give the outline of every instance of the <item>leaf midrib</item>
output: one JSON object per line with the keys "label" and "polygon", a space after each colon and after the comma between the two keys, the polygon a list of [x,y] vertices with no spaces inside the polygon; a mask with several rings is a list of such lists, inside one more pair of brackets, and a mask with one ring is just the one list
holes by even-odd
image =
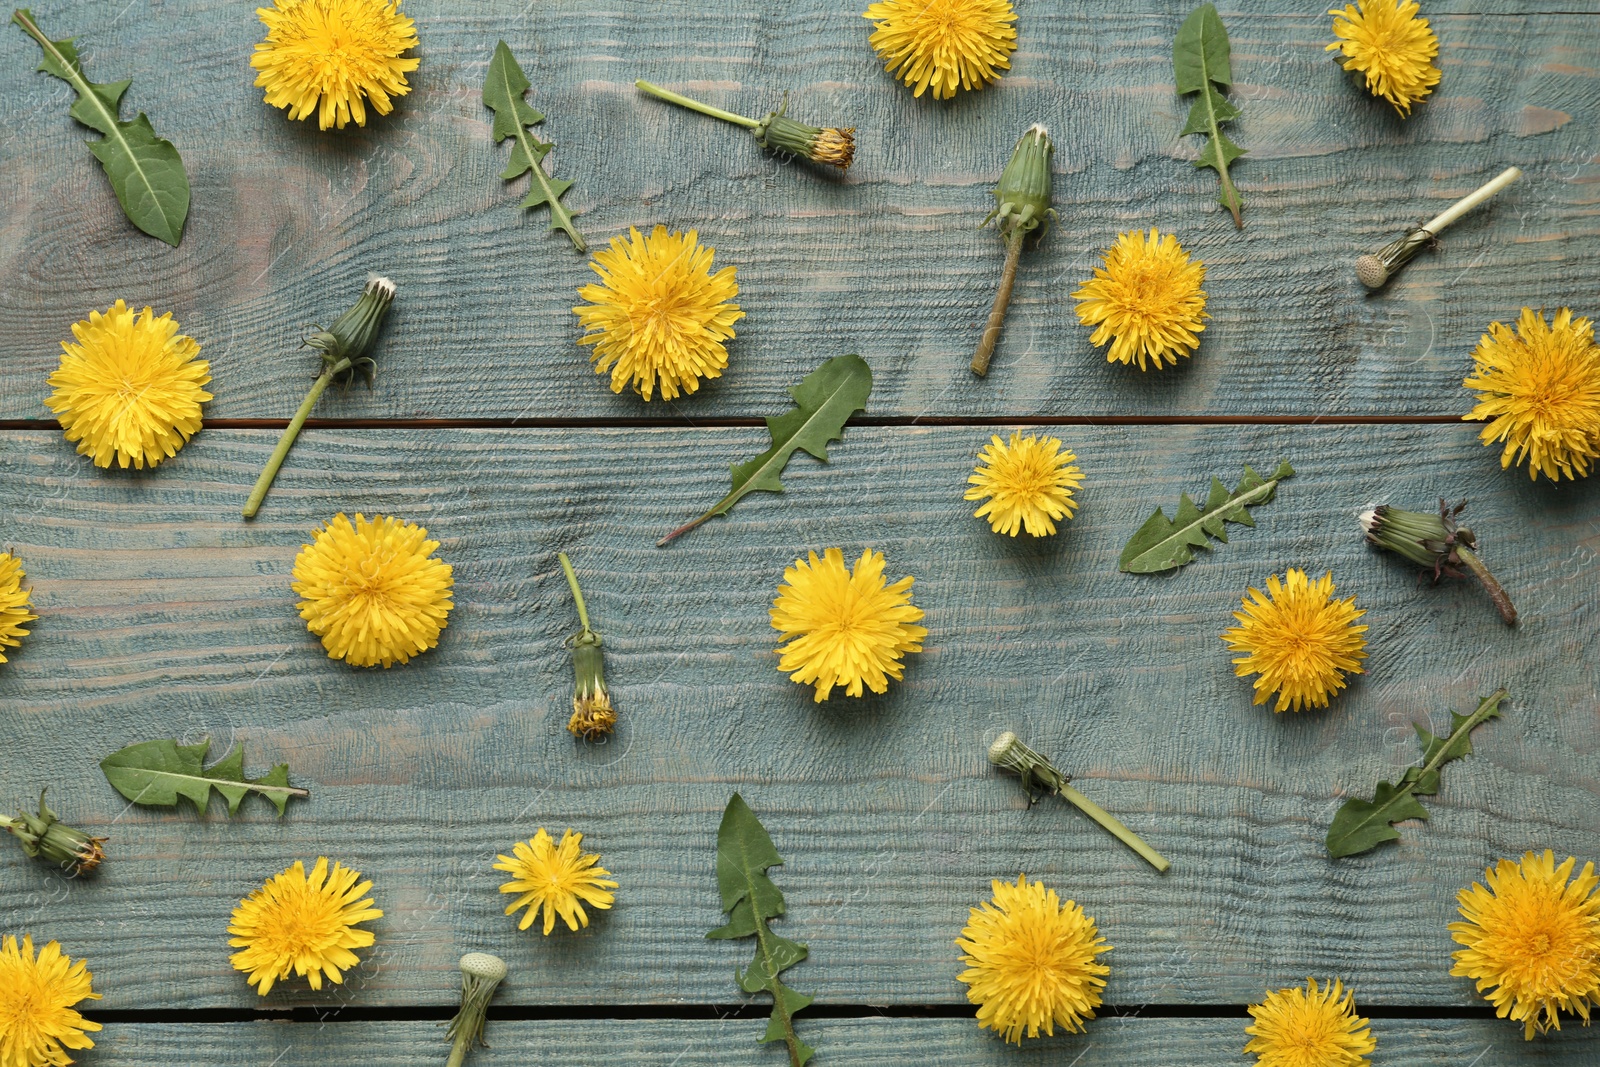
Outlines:
{"label": "leaf midrib", "polygon": [[[511,102],[512,116],[515,124],[518,143],[530,163],[533,176],[543,191],[550,206],[554,226],[558,226],[572,235],[572,218],[555,194],[543,169],[540,157],[534,154],[530,143],[531,135],[516,113],[515,104],[526,90],[514,90],[509,78],[509,68],[502,65],[501,72],[504,91]],[[584,250],[580,242],[580,251]]]}
{"label": "leaf midrib", "polygon": [[[1201,511],[1199,517],[1181,527],[1174,527],[1172,532],[1143,552],[1129,560],[1129,564],[1135,564],[1145,559],[1164,547],[1179,542],[1188,547],[1188,533],[1203,526],[1206,521],[1235,504],[1250,505],[1262,494],[1272,492],[1282,479],[1275,477],[1263,482],[1260,486],[1229,498],[1228,502],[1214,511]],[[1223,522],[1229,521],[1223,516]]]}

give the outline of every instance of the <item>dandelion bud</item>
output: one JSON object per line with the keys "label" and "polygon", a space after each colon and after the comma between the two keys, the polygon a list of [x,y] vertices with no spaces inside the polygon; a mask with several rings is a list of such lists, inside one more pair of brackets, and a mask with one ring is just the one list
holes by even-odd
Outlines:
{"label": "dandelion bud", "polygon": [[483,1038],[487,1008],[499,984],[507,975],[507,966],[503,960],[491,954],[475,952],[463,956],[459,964],[462,975],[462,997],[460,1009],[449,1025],[446,1036],[454,1041],[447,1067],[459,1067],[474,1044],[488,1045]]}
{"label": "dandelion bud", "polygon": [[639,79],[635,84],[642,91],[657,98],[742,127],[750,131],[760,146],[777,152],[800,156],[813,162],[831,165],[843,170],[848,168],[853,161],[855,128],[817,128],[785,117],[789,99],[786,92],[781,106],[759,120],[736,114],[701,102]]}
{"label": "dandelion bud", "polygon": [[17,838],[25,854],[57,865],[74,877],[92,872],[105,857],[101,845],[107,838],[93,836],[62,823],[45,803],[42,790],[37,815],[30,815],[25,811],[14,818],[0,817],[0,829],[5,829]]}
{"label": "dandelion bud", "polygon": [[1458,566],[1465,566],[1485,587],[1508,626],[1517,623],[1517,612],[1505,591],[1476,554],[1477,544],[1472,529],[1458,525],[1456,521],[1466,505],[1465,499],[1451,509],[1441,497],[1439,513],[1417,513],[1382,505],[1361,514],[1360,521],[1368,543],[1396,553],[1431,572],[1436,583],[1441,576],[1464,577]]}
{"label": "dandelion bud", "polygon": [[[320,352],[326,367],[336,374],[352,368],[360,368],[370,384],[375,363],[364,355],[375,340],[396,294],[396,285],[386,277],[374,276],[367,283],[358,301],[326,330],[320,330],[304,343]],[[337,366],[344,361],[349,361],[345,367]]]}
{"label": "dandelion bud", "polygon": [[575,736],[594,741],[613,732],[617,717],[605,683],[601,635],[590,627],[586,606],[573,569],[565,553],[557,554],[572,593],[582,629],[571,639],[575,682],[572,716],[568,724],[569,731]]}
{"label": "dandelion bud", "polygon": [[1046,127],[1036,123],[1020,138],[994,192],[997,205],[983,224],[995,219],[1003,236],[1029,233],[1055,215],[1052,206],[1052,163],[1054,146]]}

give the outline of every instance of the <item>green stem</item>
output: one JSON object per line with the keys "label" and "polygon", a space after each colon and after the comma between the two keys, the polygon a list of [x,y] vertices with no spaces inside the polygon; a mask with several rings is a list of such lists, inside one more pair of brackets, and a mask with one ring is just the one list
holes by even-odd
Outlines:
{"label": "green stem", "polygon": [[15,826],[23,825],[22,820],[0,815],[0,830],[11,831]]}
{"label": "green stem", "polygon": [[583,633],[587,633],[591,631],[585,603],[573,568],[565,552],[558,552],[558,557],[573,596]]}
{"label": "green stem", "polygon": [[316,380],[295,415],[290,421],[250,494],[242,512],[244,519],[251,519],[257,514],[266,494],[272,485],[288,453],[298,436],[313,407],[334,376],[352,367],[350,359],[345,358],[330,366],[326,367]]}
{"label": "green stem", "polygon": [[1170,867],[1170,862],[1148,845],[1135,833],[1114,816],[1107,812],[1070,785],[1063,784],[1059,790],[1059,795],[1073,804],[1136,852],[1160,872],[1165,873]]}
{"label": "green stem", "polygon": [[446,1067],[461,1067],[473,1042],[473,1037],[466,1032],[466,1028],[460,1028],[457,1032]]}
{"label": "green stem", "polygon": [[638,89],[657,98],[748,129],[754,129],[762,125],[760,121],[752,119],[697,101],[644,80],[638,80],[634,83]]}
{"label": "green stem", "polygon": [[1507,625],[1515,625],[1518,619],[1518,614],[1508,595],[1489,570],[1471,550],[1458,545],[1455,549],[1456,554],[1478,579],[1488,592]]}
{"label": "green stem", "polygon": [[1013,229],[1007,240],[1007,253],[1000,286],[978,348],[970,364],[972,372],[981,377],[986,376],[990,361],[1001,334],[1014,287],[1024,235],[1019,227]]}

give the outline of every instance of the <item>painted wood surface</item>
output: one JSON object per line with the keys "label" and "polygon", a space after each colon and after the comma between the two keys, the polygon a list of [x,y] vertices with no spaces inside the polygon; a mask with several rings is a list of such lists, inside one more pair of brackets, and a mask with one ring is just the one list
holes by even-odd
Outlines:
{"label": "painted wood surface", "polygon": [[[133,79],[127,109],[144,109],[184,153],[195,195],[187,236],[176,251],[138,234],[123,220],[67,109],[71,91],[34,69],[37,46],[14,29],[0,35],[0,277],[7,338],[0,366],[0,419],[44,419],[45,381],[73,322],[119,298],[172,311],[214,364],[212,417],[288,418],[316,368],[298,339],[348,306],[368,271],[388,273],[401,285],[375,392],[327,397],[318,413],[330,417],[702,417],[771,414],[787,387],[829,355],[859,350],[879,374],[873,415],[1453,414],[1467,409],[1460,383],[1479,334],[1529,304],[1596,314],[1600,95],[1600,6],[1592,0],[1427,4],[1442,42],[1442,86],[1408,121],[1358,88],[1321,47],[1332,37],[1323,4],[1249,0],[1222,6],[1233,40],[1246,229],[1237,233],[1216,203],[1216,177],[1189,166],[1201,142],[1177,136],[1187,105],[1171,92],[1170,42],[1189,2],[1025,4],[1014,71],[994,88],[944,104],[915,99],[880,69],[857,3],[621,0],[616,3],[411,0],[422,43],[414,92],[369,128],[322,134],[263,105],[246,60],[261,31],[247,4],[209,0],[178,4],[65,0],[37,10],[50,33],[77,34],[94,77]],[[589,367],[570,308],[591,272],[540,213],[518,213],[519,189],[498,180],[507,149],[492,146],[480,86],[493,42],[504,37],[529,71],[556,172],[577,182],[567,199],[596,246],[633,225],[696,228],[739,273],[744,319],[726,377],[673,404],[613,395]],[[1175,232],[1207,266],[1211,321],[1197,357],[1159,375],[1107,365],[1076,321],[1070,296],[1119,231],[1152,226]],[[1040,120],[1056,135],[1058,228],[1026,262],[993,374],[980,383],[965,369],[999,277],[1000,241],[976,228],[1017,133]],[[639,96],[630,83],[643,76],[759,115],[790,89],[796,116],[858,127],[858,161],[844,180],[764,157],[743,132]],[[1514,162],[1528,177],[1491,207],[1463,221],[1379,296],[1363,295],[1348,264]]]}
{"label": "painted wood surface", "polygon": [[[728,464],[761,448],[761,430],[309,431],[255,524],[235,514],[275,434],[207,430],[172,462],[144,476],[95,472],[52,433],[15,431],[0,438],[0,539],[25,561],[42,619],[0,678],[0,796],[21,799],[52,783],[58,810],[111,836],[112,859],[94,879],[71,884],[9,856],[0,877],[17,925],[93,958],[108,1009],[257,1005],[258,999],[229,968],[223,929],[235,901],[294,858],[333,854],[377,881],[379,943],[352,988],[317,997],[287,985],[260,1003],[435,1004],[466,944],[513,960],[512,1003],[730,1003],[745,947],[703,939],[718,918],[712,875],[716,820],[733,790],[745,794],[785,855],[786,933],[812,947],[792,982],[829,1003],[962,1003],[952,939],[992,879],[1027,871],[1083,903],[1115,945],[1110,1002],[1238,1004],[1311,974],[1344,976],[1374,1005],[1477,1005],[1469,982],[1447,976],[1454,894],[1497,858],[1535,848],[1600,857],[1594,592],[1600,573],[1600,484],[1531,484],[1460,425],[1433,426],[1072,428],[1066,440],[1088,475],[1080,515],[1054,540],[995,537],[960,498],[982,428],[851,428],[828,467],[797,459],[784,496],[759,495],[664,550],[653,539],[722,494]],[[327,659],[296,617],[289,570],[310,529],[339,510],[398,514],[425,524],[456,571],[456,608],[440,647],[403,668],[361,672]],[[828,545],[885,551],[891,575],[912,574],[931,637],[888,696],[820,705],[776,670],[766,609],[790,560]],[[1368,613],[1371,670],[1326,712],[1276,715],[1252,704],[1218,636],[1247,587],[1290,565],[1329,570]],[[280,823],[256,804],[235,820],[128,808],[100,779],[96,760],[135,739],[202,736],[245,745],[250,768],[285,760],[314,795]],[[1320,843],[1336,806],[1415,760],[1412,720],[1441,718],[1502,684],[1514,694],[1505,718],[1479,730],[1476,755],[1449,767],[1429,824],[1405,826],[1403,844],[1332,863]],[[618,907],[577,936],[529,937],[502,915],[492,857],[541,827],[582,829],[622,884]],[[1250,529],[1170,578],[1118,574],[1119,548],[1154,507],[1283,457],[1299,471]],[[1467,496],[1485,555],[1523,610],[1523,625],[1507,630],[1474,585],[1419,586],[1411,568],[1362,545],[1355,513],[1380,501],[1425,508],[1440,495]],[[984,764],[986,741],[1015,727],[1174,861],[1162,878],[1072,810],[1050,802],[1028,810],[1020,787]],[[565,734],[572,676],[561,642],[576,629],[555,551],[568,550],[585,583],[624,724],[612,745],[586,748]]]}

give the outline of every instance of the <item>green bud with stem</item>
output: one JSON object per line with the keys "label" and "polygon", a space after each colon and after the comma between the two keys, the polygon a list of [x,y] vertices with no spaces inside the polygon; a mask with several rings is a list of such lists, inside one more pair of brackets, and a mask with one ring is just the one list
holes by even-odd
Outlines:
{"label": "green bud with stem", "polygon": [[612,732],[617,719],[605,682],[601,635],[591,628],[584,599],[573,568],[565,553],[557,554],[572,593],[582,629],[569,640],[572,646],[575,683],[572,716],[567,727],[573,735],[589,741],[594,741]]}
{"label": "green bud with stem", "polygon": [[846,170],[853,161],[855,128],[817,128],[787,118],[788,94],[784,94],[780,107],[757,120],[706,104],[643,80],[635,82],[638,89],[657,98],[748,129],[761,147],[786,155],[793,155]]}
{"label": "green bud with stem", "polygon": [[1409,512],[1384,504],[1361,514],[1360,521],[1368,543],[1395,552],[1431,572],[1436,583],[1442,576],[1458,578],[1466,576],[1457,568],[1463,566],[1473,574],[1485,588],[1506,624],[1515,625],[1519,616],[1508,595],[1477,554],[1478,545],[1473,531],[1456,522],[1467,503],[1464,499],[1452,509],[1442,497],[1438,514]]}
{"label": "green bud with stem", "polygon": [[369,279],[357,303],[326,329],[320,329],[303,343],[317,350],[322,357],[322,370],[285,430],[245,503],[242,514],[247,520],[255,516],[317,400],[331,382],[347,383],[359,372],[370,387],[375,374],[376,362],[366,355],[376,339],[396,293],[396,287],[388,278],[376,277]]}
{"label": "green bud with stem", "polygon": [[462,1000],[458,1012],[448,1025],[446,1036],[454,1040],[446,1067],[461,1067],[468,1053],[475,1044],[489,1045],[483,1038],[486,1022],[486,1011],[498,986],[507,974],[507,965],[499,957],[486,953],[475,952],[463,955],[459,964],[462,975]]}
{"label": "green bud with stem", "polygon": [[1049,221],[1057,217],[1052,205],[1052,164],[1054,145],[1045,126],[1034,124],[1019,140],[994,192],[996,206],[979,226],[995,221],[1006,246],[1006,258],[999,289],[971,366],[973,373],[981,377],[986,375],[995,348],[1000,337],[1013,291],[1024,238],[1038,230],[1040,240],[1048,229]]}
{"label": "green bud with stem", "polygon": [[6,830],[18,840],[24,854],[56,865],[74,877],[92,872],[105,859],[101,845],[108,839],[96,837],[62,823],[44,801],[45,792],[41,791],[38,814],[22,813],[14,817],[0,816],[0,829]]}

